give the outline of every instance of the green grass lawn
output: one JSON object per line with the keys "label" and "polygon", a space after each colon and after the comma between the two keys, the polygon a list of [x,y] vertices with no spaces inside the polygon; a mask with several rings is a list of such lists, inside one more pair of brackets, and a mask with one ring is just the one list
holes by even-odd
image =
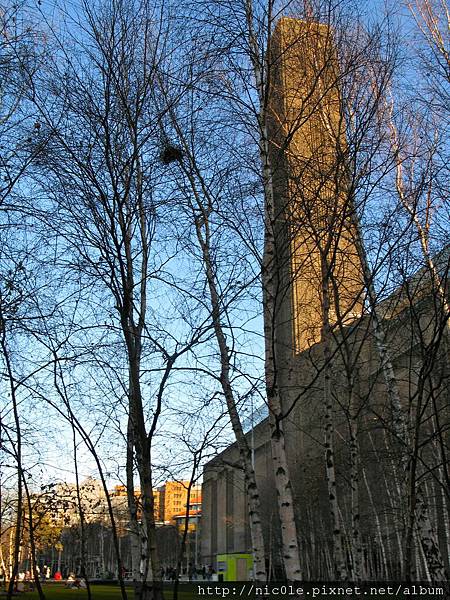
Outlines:
{"label": "green grass lawn", "polygon": [[[87,600],[88,596],[86,590],[68,589],[62,585],[54,584],[52,585],[43,586],[43,590],[47,599],[50,600],[66,600],[70,599],[75,600]],[[93,600],[117,600],[121,599],[120,588],[117,586],[107,586],[99,585],[97,586],[92,586],[92,596]],[[38,600],[39,597],[37,591],[33,592],[27,592],[19,596],[25,600]],[[133,598],[133,593],[130,588],[129,593],[130,600]]]}
{"label": "green grass lawn", "polygon": [[[87,600],[88,596],[86,590],[68,589],[61,584],[52,584],[42,586],[47,600]],[[117,600],[121,599],[120,589],[118,586],[98,585],[91,586],[93,600]],[[27,592],[13,598],[23,598],[23,600],[38,600],[38,594],[36,590],[33,592]],[[178,594],[179,600],[191,600],[193,596],[190,592],[180,590]],[[129,600],[133,600],[134,596],[132,588],[127,587],[127,591]],[[171,600],[172,596],[172,590],[165,590],[165,596],[167,600]],[[215,600],[210,595],[209,600]]]}

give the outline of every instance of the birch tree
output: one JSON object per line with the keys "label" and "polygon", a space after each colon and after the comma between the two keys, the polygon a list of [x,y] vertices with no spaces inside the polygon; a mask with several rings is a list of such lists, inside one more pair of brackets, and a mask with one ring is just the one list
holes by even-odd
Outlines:
{"label": "birch tree", "polygon": [[[152,88],[157,66],[163,57],[167,37],[162,26],[165,19],[149,2],[126,3],[114,1],[92,8],[85,4],[81,22],[71,24],[67,40],[57,39],[57,51],[47,77],[36,87],[33,100],[40,114],[41,127],[51,138],[45,157],[35,163],[36,179],[52,200],[56,219],[47,214],[48,223],[56,238],[62,240],[68,261],[67,267],[104,299],[104,325],[111,330],[110,324],[117,328],[123,342],[128,372],[128,472],[127,479],[130,509],[130,527],[139,541],[140,562],[136,594],[141,598],[161,598],[160,573],[155,534],[152,445],[162,408],[166,387],[176,361],[199,341],[204,331],[201,325],[187,332],[182,342],[162,330],[149,316],[152,299],[151,280],[167,281],[170,290],[171,275],[162,266],[171,259],[171,250],[157,245],[164,236],[158,228],[165,206],[163,190],[159,188],[159,112],[153,101]],[[151,392],[143,382],[144,356],[147,361],[151,355],[159,379]],[[142,522],[137,519],[132,471],[135,464],[137,468],[141,496]],[[75,39],[77,26],[84,35]]]}
{"label": "birch tree", "polygon": [[[255,474],[250,445],[243,428],[238,406],[239,404],[233,381],[236,342],[232,331],[227,334],[227,329],[233,328],[233,320],[230,313],[240,294],[240,289],[245,289],[248,284],[245,280],[243,256],[236,257],[240,265],[239,284],[233,284],[231,300],[221,289],[228,287],[227,283],[220,280],[220,272],[218,264],[218,253],[222,252],[215,241],[217,230],[226,227],[226,223],[219,225],[221,219],[220,214],[227,211],[224,206],[219,207],[217,193],[212,186],[215,181],[205,176],[195,154],[192,150],[193,144],[188,143],[186,134],[179,125],[175,111],[170,109],[170,120],[178,141],[181,145],[178,166],[186,182],[182,189],[189,216],[193,223],[197,240],[201,255],[202,267],[208,291],[210,317],[218,346],[220,361],[220,376],[218,377],[226,404],[231,424],[239,449],[241,462],[244,473],[246,494],[248,499],[248,511],[254,563],[255,580],[263,581],[267,579],[265,563],[265,546],[262,528],[259,492]],[[191,133],[191,140],[198,134],[194,129]]]}

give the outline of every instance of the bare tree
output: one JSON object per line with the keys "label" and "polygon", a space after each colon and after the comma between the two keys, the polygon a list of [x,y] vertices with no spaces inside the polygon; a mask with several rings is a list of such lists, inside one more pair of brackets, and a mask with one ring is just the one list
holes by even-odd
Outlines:
{"label": "bare tree", "polygon": [[[153,83],[159,63],[164,57],[167,34],[163,30],[164,17],[146,1],[133,3],[111,2],[94,9],[84,5],[83,38],[69,41],[78,52],[78,57],[68,51],[63,40],[59,41],[58,59],[44,86],[36,87],[34,101],[39,110],[43,129],[51,138],[45,158],[35,165],[37,173],[40,168],[40,183],[53,200],[57,219],[50,218],[50,226],[71,257],[73,272],[104,297],[106,305],[103,318],[116,326],[124,345],[128,375],[128,440],[127,479],[130,514],[130,527],[139,541],[138,598],[161,597],[160,572],[155,536],[152,459],[152,446],[163,404],[164,394],[175,363],[202,339],[205,329],[201,320],[178,341],[176,333],[165,332],[162,325],[153,319],[160,301],[152,297],[152,281],[165,282],[167,289],[176,291],[177,283],[167,265],[177,250],[164,245],[163,221],[167,203],[161,188],[159,123],[160,115],[154,100]],[[132,473],[135,465],[138,473],[143,521],[138,522]],[[144,363],[151,359],[153,363],[151,372],[160,378],[151,391],[143,381]],[[166,312],[164,316],[168,324],[174,317]]]}
{"label": "bare tree", "polygon": [[[241,462],[244,473],[254,564],[254,572],[256,580],[266,580],[265,546],[260,513],[260,500],[249,441],[244,433],[239,407],[242,402],[238,396],[252,394],[253,384],[249,391],[238,393],[238,377],[246,370],[241,363],[238,369],[236,364],[239,359],[239,341],[233,329],[240,327],[237,318],[232,316],[243,301],[242,297],[254,283],[255,276],[250,268],[250,281],[247,281],[244,255],[245,247],[235,248],[229,245],[230,239],[225,233],[229,216],[222,218],[228,212],[225,203],[218,200],[225,177],[232,177],[232,166],[221,165],[219,158],[214,168],[211,161],[214,155],[214,141],[211,145],[209,159],[202,164],[200,146],[204,135],[201,119],[191,126],[191,131],[183,131],[176,109],[171,107],[171,102],[161,80],[162,92],[169,110],[169,122],[179,145],[179,154],[174,160],[181,176],[178,184],[188,218],[192,223],[200,252],[200,260],[208,293],[208,310],[219,353],[220,369],[219,381],[225,401],[231,424],[239,449]],[[232,266],[230,275],[226,266],[228,259],[222,268],[220,256],[225,252],[229,258],[232,251],[237,252],[236,259],[239,265],[239,274]],[[213,179],[208,172],[211,168],[217,172]],[[227,246],[221,248],[219,239]],[[195,96],[201,95],[197,87]],[[198,150],[195,140],[199,139]],[[238,284],[233,277],[239,277]],[[229,199],[227,205],[234,200]],[[192,102],[198,101],[196,97]]]}

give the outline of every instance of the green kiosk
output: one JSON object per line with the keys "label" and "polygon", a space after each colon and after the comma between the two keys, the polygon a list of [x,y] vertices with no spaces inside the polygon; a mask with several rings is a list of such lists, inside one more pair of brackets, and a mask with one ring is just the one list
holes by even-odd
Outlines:
{"label": "green kiosk", "polygon": [[251,554],[230,553],[217,555],[217,563],[218,581],[248,581],[252,579],[253,569],[253,559]]}

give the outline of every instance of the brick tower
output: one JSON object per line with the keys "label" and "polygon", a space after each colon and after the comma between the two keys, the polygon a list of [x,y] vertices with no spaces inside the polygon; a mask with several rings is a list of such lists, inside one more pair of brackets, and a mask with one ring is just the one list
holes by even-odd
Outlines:
{"label": "brick tower", "polygon": [[345,140],[345,122],[343,118],[338,84],[339,70],[336,52],[330,28],[322,24],[290,18],[283,18],[278,22],[271,39],[271,81],[269,132],[271,143],[271,161],[274,168],[274,180],[277,254],[279,258],[280,296],[277,313],[279,350],[290,355],[302,352],[321,340],[322,312],[321,266],[328,265],[335,286],[330,285],[331,298],[335,287],[338,291],[339,305],[334,304],[331,311],[332,321],[336,322],[338,309],[344,323],[349,323],[361,314],[362,277],[360,263],[354,241],[356,232],[353,202],[347,183],[349,165]]}

